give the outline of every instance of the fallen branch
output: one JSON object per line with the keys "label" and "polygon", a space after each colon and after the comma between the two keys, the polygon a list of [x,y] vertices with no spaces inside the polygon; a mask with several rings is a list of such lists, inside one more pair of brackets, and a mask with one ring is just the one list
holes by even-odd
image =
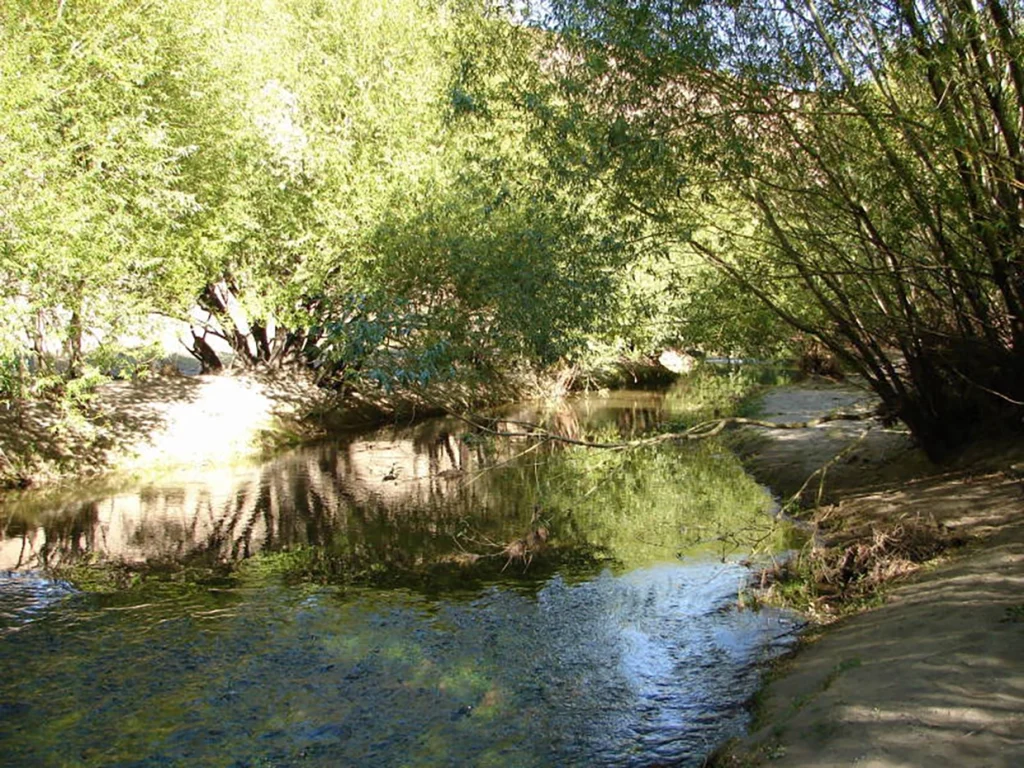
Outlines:
{"label": "fallen branch", "polygon": [[815,506],[820,507],[824,494],[824,486],[828,470],[851,452],[866,439],[871,430],[869,426],[863,430],[857,439],[847,445],[807,477],[804,483],[789,499],[783,506],[783,510],[789,509],[798,506],[804,492],[815,477],[820,475],[815,501]]}
{"label": "fallen branch", "polygon": [[[597,442],[567,437],[552,432],[541,425],[530,422],[491,418],[477,419],[457,414],[452,415],[473,427],[496,437],[532,439],[557,442],[583,447],[613,450],[623,450],[660,444],[667,442],[707,439],[721,434],[728,426],[752,426],[770,429],[794,430],[811,428],[834,421],[864,421],[874,418],[874,414],[869,412],[831,414],[801,422],[777,422],[741,417],[727,417],[703,422],[680,432],[665,433],[646,438],[616,442]],[[490,426],[500,424],[524,427],[523,431],[511,431]]]}
{"label": "fallen branch", "polygon": [[[521,562],[524,566],[524,572],[529,568],[535,556],[544,550],[549,536],[549,530],[542,522],[536,508],[532,515],[529,529],[524,536],[506,543],[498,543],[480,533],[477,538],[466,536],[458,537],[453,534],[452,538],[456,545],[471,563],[487,558],[498,557],[506,558],[505,564],[501,569],[502,574],[514,562]],[[481,554],[467,550],[462,544],[463,539],[478,545],[482,544],[492,548],[491,552]]]}

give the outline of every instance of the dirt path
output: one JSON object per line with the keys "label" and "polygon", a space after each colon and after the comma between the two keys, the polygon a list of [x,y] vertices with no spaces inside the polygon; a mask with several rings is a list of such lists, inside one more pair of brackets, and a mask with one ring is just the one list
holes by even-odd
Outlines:
{"label": "dirt path", "polygon": [[[827,627],[779,668],[762,693],[756,731],[718,760],[720,765],[857,766],[876,768],[939,766],[1007,768],[1024,765],[1024,495],[1012,463],[1020,456],[1001,454],[943,471],[928,467],[904,438],[890,434],[857,447],[862,453],[844,467],[830,493],[842,501],[829,511],[833,524],[848,529],[863,529],[900,520],[928,518],[972,543],[935,566],[925,568],[891,591],[883,605]],[[820,463],[843,436],[835,433],[767,443],[751,461],[758,472],[788,478],[793,471],[783,467],[787,454],[802,471],[812,455]],[[814,408],[849,407],[850,389],[815,389],[785,388],[769,395],[764,405],[767,416],[811,415]]]}

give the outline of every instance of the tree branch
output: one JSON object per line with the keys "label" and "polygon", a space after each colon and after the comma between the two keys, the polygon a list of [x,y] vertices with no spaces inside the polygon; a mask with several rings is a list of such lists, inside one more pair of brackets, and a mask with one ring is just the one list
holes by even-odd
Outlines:
{"label": "tree branch", "polygon": [[[797,422],[778,422],[742,417],[729,417],[702,422],[683,431],[666,433],[636,440],[613,442],[598,442],[566,437],[552,432],[542,425],[530,422],[489,418],[476,418],[453,414],[457,418],[474,427],[495,437],[532,439],[555,442],[583,447],[612,450],[622,450],[657,445],[668,442],[701,440],[719,435],[729,426],[754,426],[769,429],[791,430],[812,428],[835,421],[863,421],[875,418],[872,412],[830,414],[810,420]],[[513,431],[491,427],[487,423],[521,426],[524,431]]]}

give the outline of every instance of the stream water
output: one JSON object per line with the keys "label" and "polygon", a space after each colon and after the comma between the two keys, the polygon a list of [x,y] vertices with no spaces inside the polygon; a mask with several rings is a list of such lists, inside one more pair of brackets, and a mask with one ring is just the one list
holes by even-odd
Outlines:
{"label": "stream water", "polygon": [[[440,419],[300,448],[270,462],[8,505],[0,510],[0,766],[414,766],[418,765],[571,766],[697,765],[720,742],[743,731],[760,662],[792,642],[793,621],[775,610],[738,611],[735,597],[749,575],[740,557],[786,544],[770,515],[771,499],[718,444],[614,452],[496,438],[461,421]],[[569,437],[631,436],[673,416],[680,404],[669,394],[623,392],[580,399],[556,410],[510,409],[496,426],[518,431],[518,421],[539,421]]]}

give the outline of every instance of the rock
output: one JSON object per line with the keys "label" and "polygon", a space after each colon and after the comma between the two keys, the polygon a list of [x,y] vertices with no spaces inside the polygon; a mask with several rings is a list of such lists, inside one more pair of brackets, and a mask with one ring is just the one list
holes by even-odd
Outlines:
{"label": "rock", "polygon": [[674,349],[667,349],[662,351],[658,358],[658,363],[663,367],[669,371],[676,374],[685,374],[691,372],[696,365],[697,361],[694,357]]}

